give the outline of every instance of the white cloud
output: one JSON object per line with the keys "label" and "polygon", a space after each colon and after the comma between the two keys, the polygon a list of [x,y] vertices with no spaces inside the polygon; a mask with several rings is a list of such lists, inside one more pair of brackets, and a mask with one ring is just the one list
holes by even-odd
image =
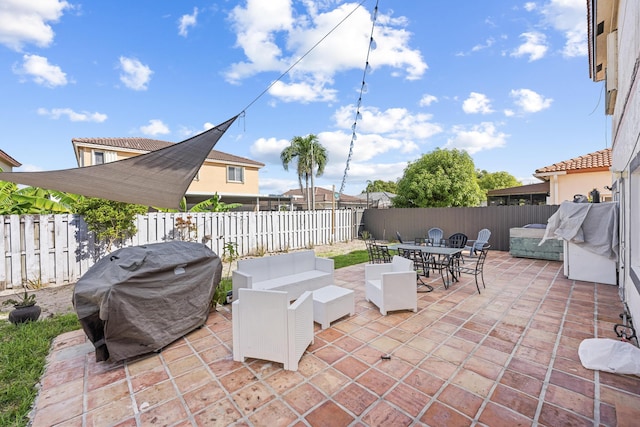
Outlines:
{"label": "white cloud", "polygon": [[491,107],[491,103],[489,99],[486,95],[479,93],[471,92],[469,96],[463,103],[462,108],[465,113],[470,114],[489,114],[494,111]]}
{"label": "white cloud", "polygon": [[562,53],[566,57],[584,56],[588,54],[587,35],[587,26],[585,23],[585,5],[583,0],[551,0],[542,8],[542,12],[546,20],[555,29],[564,33],[566,40]]}
{"label": "white cloud", "polygon": [[529,56],[529,62],[535,61],[544,57],[548,49],[546,42],[546,37],[543,33],[537,32],[525,32],[520,35],[520,38],[522,38],[526,41],[510,54],[515,57]]}
{"label": "white cloud", "polygon": [[21,51],[24,45],[33,44],[39,47],[47,47],[53,42],[54,32],[49,24],[58,22],[64,11],[73,7],[64,0],[4,0],[0,6],[0,43],[15,51]]}
{"label": "white cloud", "polygon": [[72,122],[92,122],[101,123],[107,120],[107,115],[102,113],[92,113],[84,111],[82,112],[76,112],[69,108],[55,108],[50,110],[43,108],[38,108],[38,114],[41,115],[48,116],[52,119],[56,120],[62,118],[60,117],[65,116]]}
{"label": "white cloud", "polygon": [[[236,45],[243,49],[246,60],[232,65],[224,75],[229,82],[237,83],[256,74],[264,72],[283,72],[308,53],[288,74],[289,84],[280,83],[271,88],[270,95],[290,101],[334,101],[336,91],[329,89],[334,83],[333,78],[335,74],[346,70],[361,69],[364,65],[364,56],[369,47],[372,22],[369,12],[353,3],[342,4],[333,9],[334,2],[301,2],[305,10],[294,10],[294,4],[289,0],[254,1],[247,1],[246,6],[236,6],[229,16],[236,34]],[[419,51],[409,48],[410,33],[405,29],[407,23],[406,19],[379,14],[374,34],[375,48],[370,54],[370,63],[375,69],[387,66],[402,72],[406,79],[413,80],[421,78],[427,68]],[[337,24],[352,12],[347,22],[335,28]],[[317,96],[312,96],[309,90],[314,90]]]}
{"label": "white cloud", "polygon": [[[392,139],[409,140],[425,140],[432,136],[442,132],[442,128],[439,124],[431,122],[433,115],[422,113],[413,114],[405,108],[391,108],[384,110],[379,110],[373,107],[361,107],[360,111],[362,118],[358,120],[356,131],[357,135],[364,134],[380,134]],[[334,119],[335,123],[338,128],[350,131],[355,119],[355,106],[350,105],[338,108],[334,114]]]}
{"label": "white cloud", "polygon": [[135,90],[147,90],[151,75],[154,73],[148,66],[141,63],[138,59],[134,58],[120,57],[119,59],[121,71],[120,80],[129,88]]}
{"label": "white cloud", "polygon": [[470,155],[480,151],[492,149],[504,146],[506,143],[506,139],[509,135],[497,131],[496,126],[490,122],[483,122],[478,125],[474,125],[470,127],[460,126],[454,126],[452,129],[454,136],[447,141],[445,148],[466,150]]}
{"label": "white cloud", "polygon": [[35,172],[44,171],[45,169],[39,166],[30,164],[22,164],[21,166],[13,170],[16,172]]}
{"label": "white cloud", "polygon": [[474,52],[482,50],[490,47],[495,43],[495,39],[490,37],[490,38],[487,39],[484,44],[479,44],[474,46],[471,50]]}
{"label": "white cloud", "polygon": [[168,126],[164,124],[161,120],[157,119],[152,119],[149,121],[149,125],[140,127],[140,131],[145,135],[156,136],[156,135],[169,134],[170,132]]}
{"label": "white cloud", "polygon": [[522,111],[526,113],[534,113],[549,108],[553,101],[553,99],[545,97],[529,89],[519,89],[515,90],[510,90],[510,96],[514,99],[514,103],[521,108]]}
{"label": "white cloud", "polygon": [[269,171],[265,168],[260,171],[261,175],[260,177],[259,188],[260,194],[282,194],[287,191],[291,189],[298,189],[299,185],[297,179],[285,179],[269,178],[268,176],[264,176],[263,173],[267,175]]}
{"label": "white cloud", "polygon": [[67,80],[66,75],[59,66],[50,64],[49,65],[48,58],[36,55],[23,55],[23,62],[21,67],[14,66],[13,70],[15,74],[30,76],[33,81],[41,85],[52,88],[58,86],[63,86],[67,84]]}
{"label": "white cloud", "polygon": [[526,2],[524,5],[525,10],[529,12],[530,12],[536,9],[537,7],[536,3],[534,2]]}
{"label": "white cloud", "polygon": [[334,89],[326,88],[319,82],[306,82],[286,84],[281,81],[278,81],[269,89],[269,93],[273,96],[285,102],[300,102],[305,103],[319,101],[327,102],[336,100],[337,91]]}
{"label": "white cloud", "polygon": [[273,138],[260,138],[253,143],[250,148],[250,152],[253,158],[260,159],[260,162],[276,164],[281,164],[280,154],[286,147],[290,145],[290,141],[285,139],[278,139],[271,137]]}
{"label": "white cloud", "polygon": [[194,6],[193,14],[191,15],[186,14],[182,16],[179,21],[179,36],[187,37],[188,33],[188,29],[195,26],[197,22],[198,8]]}
{"label": "white cloud", "polygon": [[424,94],[420,100],[418,104],[422,107],[426,107],[430,106],[433,102],[438,102],[438,98],[432,95],[428,94]]}
{"label": "white cloud", "polygon": [[505,109],[503,112],[506,117],[511,117],[515,115],[515,112],[513,110],[509,109]]}

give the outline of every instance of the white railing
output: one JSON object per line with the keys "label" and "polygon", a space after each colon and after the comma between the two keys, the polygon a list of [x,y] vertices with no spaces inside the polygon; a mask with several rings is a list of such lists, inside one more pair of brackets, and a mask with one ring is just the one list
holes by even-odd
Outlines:
{"label": "white railing", "polygon": [[[203,242],[219,255],[223,256],[225,243],[235,242],[239,256],[287,251],[352,240],[354,236],[354,215],[352,210],[320,211],[274,212],[179,213],[152,213],[138,216],[136,220],[137,234],[121,246],[141,245],[177,239]],[[26,283],[37,286],[60,285],[76,282],[105,252],[105,247],[98,245],[81,216],[69,214],[54,215],[13,215],[1,216],[0,239],[0,249],[3,256],[0,265],[0,291],[17,288]],[[175,226],[177,217],[193,223],[193,231],[189,233]]]}

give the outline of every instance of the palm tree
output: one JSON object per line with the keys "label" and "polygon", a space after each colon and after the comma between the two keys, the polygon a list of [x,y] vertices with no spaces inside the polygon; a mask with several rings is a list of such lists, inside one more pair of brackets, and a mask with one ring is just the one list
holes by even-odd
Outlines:
{"label": "palm tree", "polygon": [[47,190],[37,187],[27,187],[19,188],[16,184],[4,181],[0,181],[0,215],[23,214],[72,213],[74,204],[83,197],[80,196],[53,190]]}
{"label": "palm tree", "polygon": [[[315,197],[314,176],[322,176],[327,162],[327,153],[326,148],[319,143],[317,136],[312,133],[304,137],[296,136],[291,140],[291,144],[282,151],[280,156],[285,170],[287,171],[290,163],[297,157],[297,169],[299,185],[301,193],[306,195],[307,206],[308,210],[315,209]],[[309,197],[309,180],[311,183],[311,197]],[[302,182],[304,177],[306,193],[304,192]]]}

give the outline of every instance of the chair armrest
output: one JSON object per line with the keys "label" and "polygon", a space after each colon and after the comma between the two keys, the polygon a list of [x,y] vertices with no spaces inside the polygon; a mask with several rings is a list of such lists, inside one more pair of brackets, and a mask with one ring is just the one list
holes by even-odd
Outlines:
{"label": "chair armrest", "polygon": [[234,301],[238,299],[238,290],[241,288],[252,288],[252,275],[247,274],[237,270],[232,272],[232,290],[233,294],[232,299]]}
{"label": "chair armrest", "polygon": [[314,342],[313,318],[313,300],[311,292],[305,291],[297,300],[288,307],[288,347],[286,351],[288,352],[288,361],[284,367],[287,370],[297,370],[298,366],[298,362],[308,346]]}
{"label": "chair armrest", "polygon": [[377,280],[381,279],[381,275],[384,273],[388,273],[392,271],[392,265],[389,263],[385,263],[381,264],[365,264],[365,280]]}
{"label": "chair armrest", "polygon": [[322,271],[333,273],[334,271],[334,260],[328,258],[316,257],[315,261],[316,269]]}

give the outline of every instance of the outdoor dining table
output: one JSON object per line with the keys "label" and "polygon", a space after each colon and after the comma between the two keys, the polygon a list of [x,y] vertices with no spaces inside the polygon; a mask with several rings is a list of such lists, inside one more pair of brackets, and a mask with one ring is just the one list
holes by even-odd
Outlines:
{"label": "outdoor dining table", "polygon": [[[428,255],[436,255],[440,257],[444,257],[444,260],[447,264],[447,268],[451,275],[453,281],[457,281],[453,264],[454,256],[462,252],[464,248],[458,248],[442,246],[419,245],[403,243],[399,244],[390,245],[389,249],[397,250],[400,255],[404,251],[420,251]],[[442,274],[442,268],[440,272],[445,288],[447,288],[449,284]],[[426,286],[430,286],[425,284]]]}

